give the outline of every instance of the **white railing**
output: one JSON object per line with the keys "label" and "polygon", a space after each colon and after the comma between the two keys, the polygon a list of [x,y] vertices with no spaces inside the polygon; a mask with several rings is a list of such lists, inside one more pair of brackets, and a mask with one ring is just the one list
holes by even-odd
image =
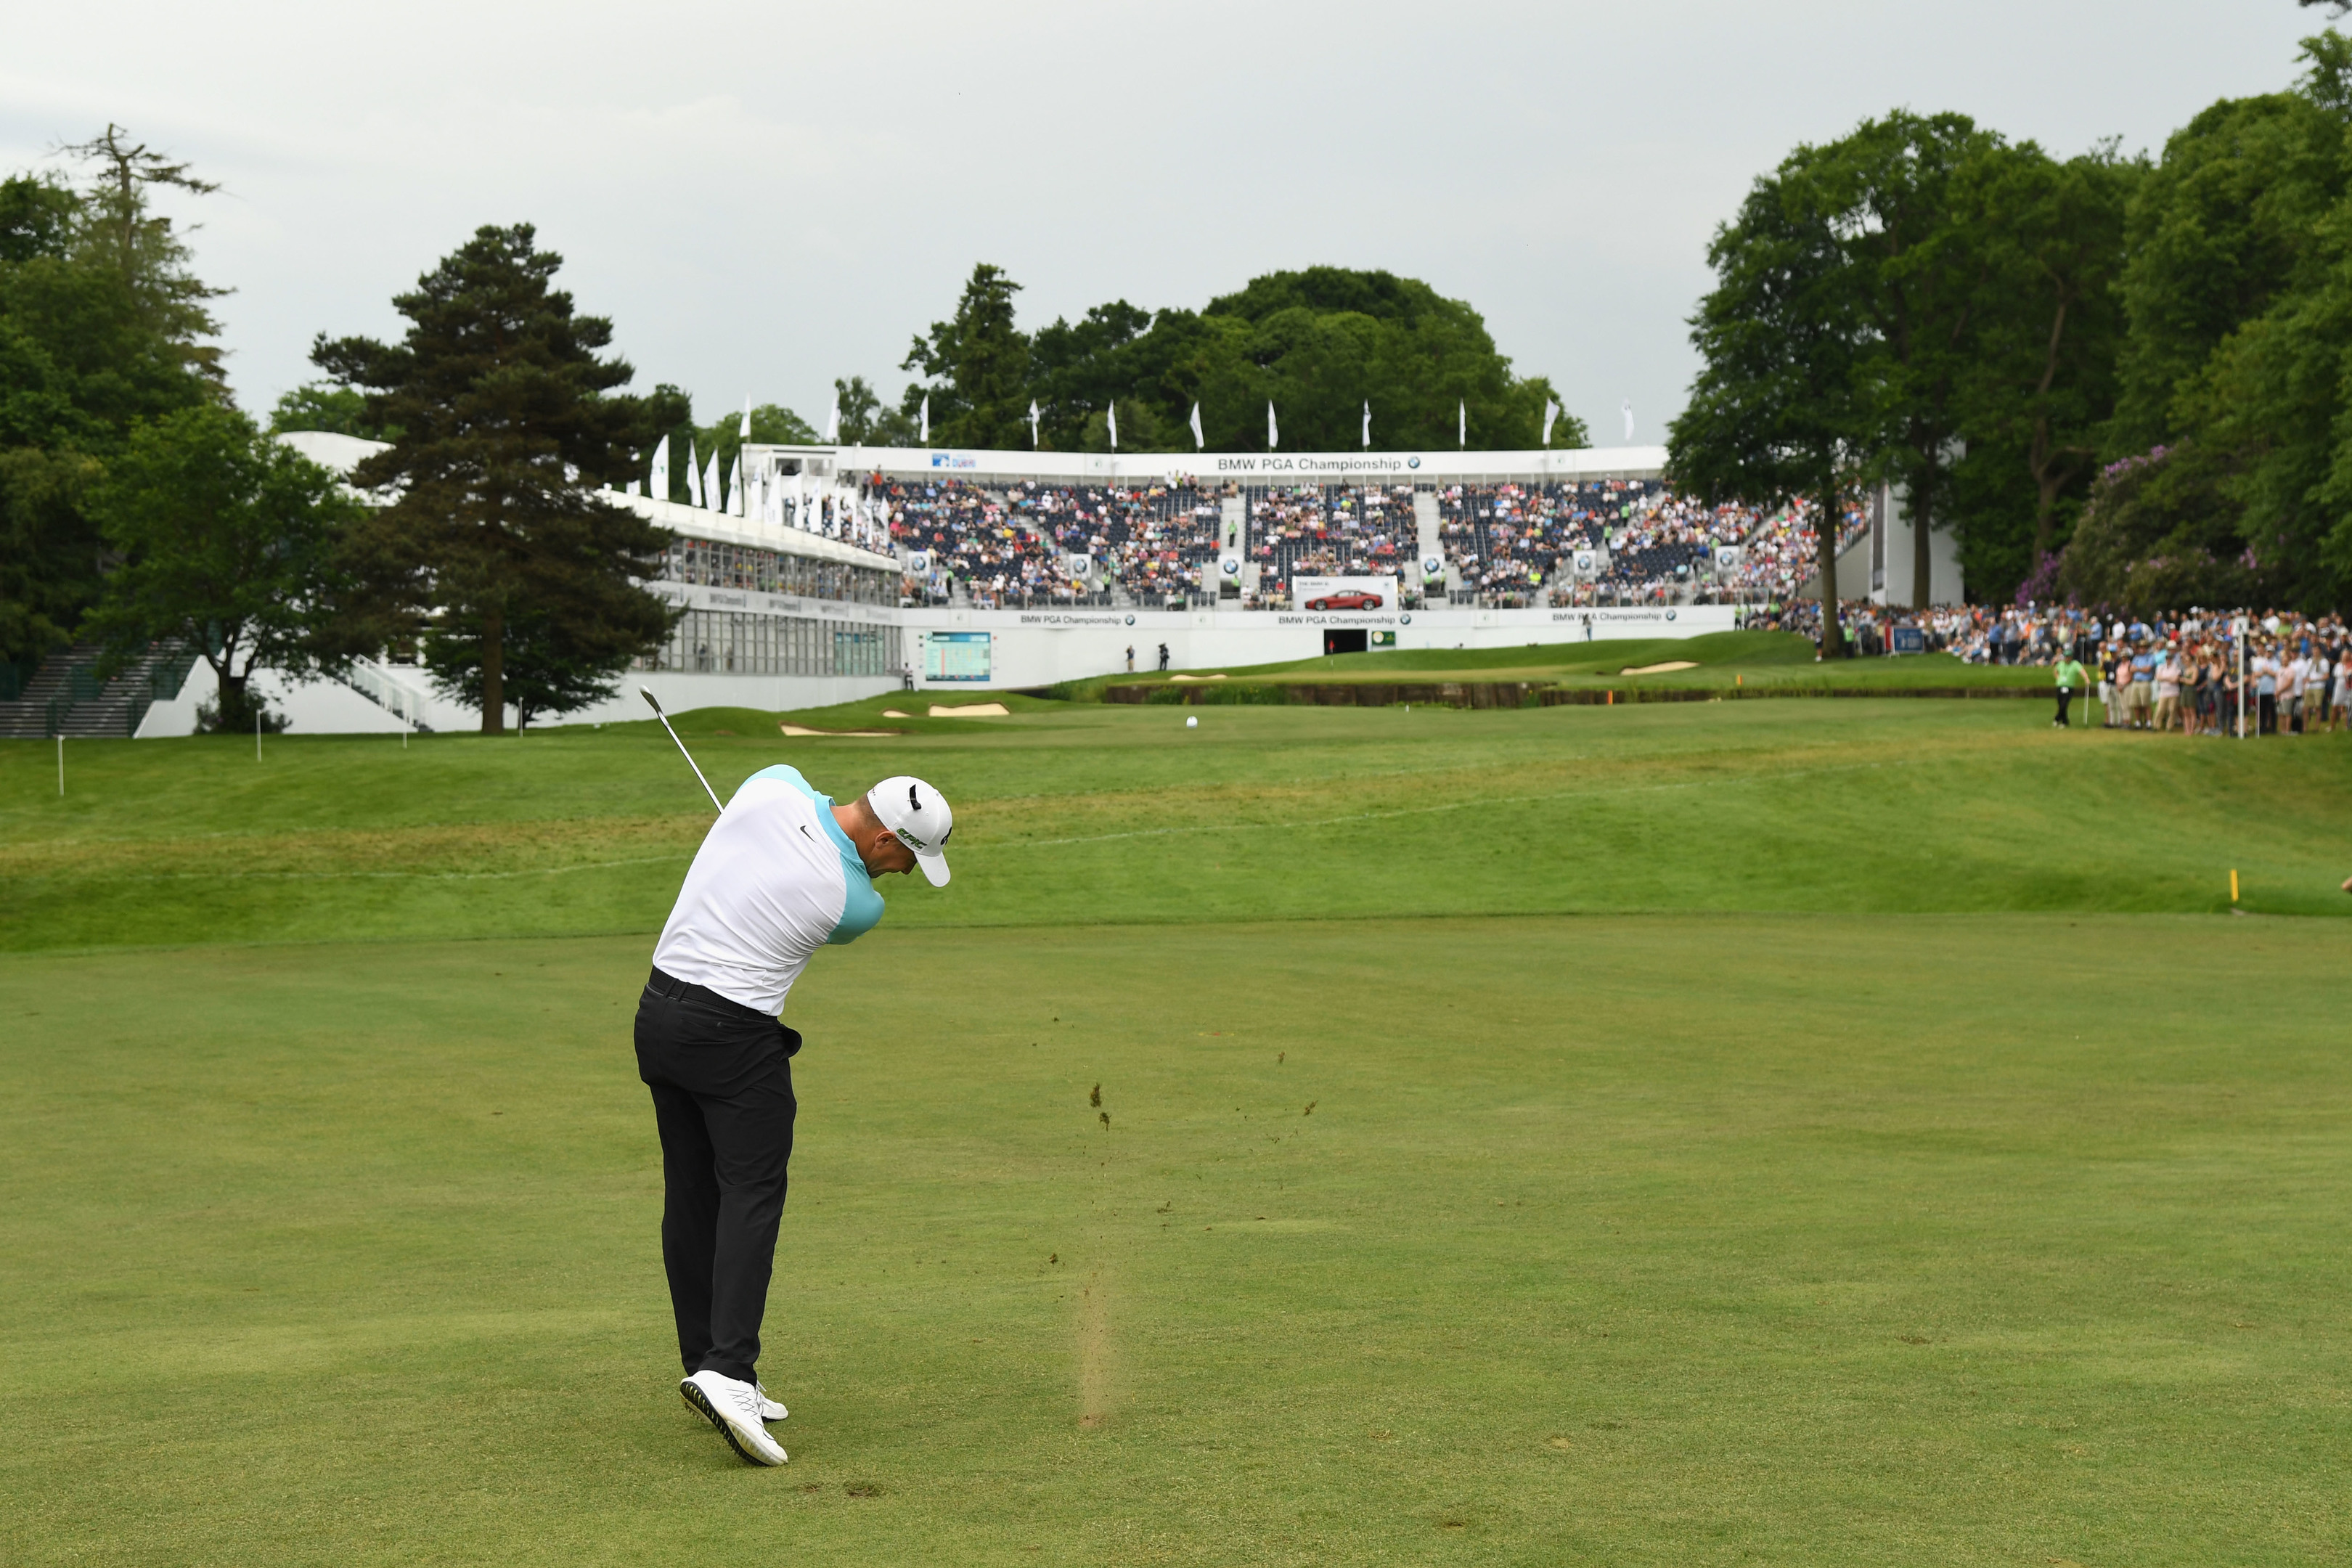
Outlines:
{"label": "white railing", "polygon": [[380,662],[359,657],[339,676],[342,682],[415,728],[422,728],[427,694]]}

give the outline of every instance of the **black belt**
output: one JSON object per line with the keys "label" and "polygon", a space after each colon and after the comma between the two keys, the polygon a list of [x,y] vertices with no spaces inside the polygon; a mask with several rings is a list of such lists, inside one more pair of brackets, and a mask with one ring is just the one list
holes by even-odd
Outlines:
{"label": "black belt", "polygon": [[727,1015],[746,1020],[773,1024],[778,1022],[775,1016],[737,1002],[702,985],[682,981],[654,966],[646,991],[666,999],[697,1001]]}

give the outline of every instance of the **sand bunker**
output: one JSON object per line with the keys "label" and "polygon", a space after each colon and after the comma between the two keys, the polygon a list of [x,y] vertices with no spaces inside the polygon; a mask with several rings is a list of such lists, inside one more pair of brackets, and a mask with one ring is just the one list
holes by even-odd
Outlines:
{"label": "sand bunker", "polygon": [[779,728],[786,737],[886,737],[897,735],[903,732],[895,731],[860,730],[839,731],[809,728],[782,722]]}
{"label": "sand bunker", "polygon": [[1180,673],[1171,676],[1171,682],[1195,682],[1228,679],[1228,675],[1222,673],[1202,676]]}
{"label": "sand bunker", "polygon": [[903,719],[911,718],[913,715],[896,710],[885,710],[881,715],[886,718]]}
{"label": "sand bunker", "polygon": [[1010,711],[1001,701],[957,706],[930,705],[929,709],[929,717],[975,718],[1010,716]]}
{"label": "sand bunker", "polygon": [[1674,672],[1698,667],[1696,661],[1670,661],[1641,667],[1633,667],[1621,669],[1621,676],[1633,676]]}

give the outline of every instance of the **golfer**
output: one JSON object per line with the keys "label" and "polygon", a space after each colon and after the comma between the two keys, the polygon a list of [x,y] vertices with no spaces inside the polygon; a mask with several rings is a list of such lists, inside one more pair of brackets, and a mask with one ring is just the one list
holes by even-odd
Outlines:
{"label": "golfer", "polygon": [[664,1163],[663,1254],[684,1370],[680,1394],[750,1464],[782,1465],[788,1457],[763,1425],[787,1415],[758,1382],[759,1340],[782,1205],[796,1107],[789,1065],[803,1038],[779,1020],[792,985],[820,945],[848,942],[876,926],[885,910],[872,879],[919,867],[933,887],[950,880],[943,851],[953,826],[949,805],[927,782],[901,775],[882,781],[861,798],[837,806],[786,765],[754,773],[726,805],[698,852],[657,944],[634,1027],[638,1067],[653,1100]]}

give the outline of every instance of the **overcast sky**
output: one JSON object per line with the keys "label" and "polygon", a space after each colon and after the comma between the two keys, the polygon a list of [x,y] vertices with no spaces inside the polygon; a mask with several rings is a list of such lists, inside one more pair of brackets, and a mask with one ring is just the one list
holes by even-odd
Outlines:
{"label": "overcast sky", "polygon": [[610,316],[639,381],[686,385],[705,420],[750,394],[821,421],[834,376],[860,373],[895,395],[908,336],[947,312],[975,260],[1010,269],[1028,327],[1108,300],[1195,307],[1264,271],[1321,263],[1398,271],[1474,304],[1521,372],[1549,374],[1601,444],[1616,444],[1630,397],[1639,442],[1658,441],[1692,374],[1685,321],[1708,281],[1703,247],[1753,178],[1800,141],[1827,139],[1890,107],[1957,111],[2063,155],[2110,134],[2146,149],[2213,100],[2283,88],[2320,15],[2283,0],[1985,0],[1929,7],[1841,0],[1549,0],[1540,4],[982,4],[634,5],[586,1],[115,3],[12,8],[0,68],[0,163],[21,169],[116,120],[227,188],[171,210],[196,218],[200,274],[236,291],[220,304],[236,392],[257,412],[304,379],[314,332],[398,334],[388,299],[483,223],[535,222],[583,309]]}

